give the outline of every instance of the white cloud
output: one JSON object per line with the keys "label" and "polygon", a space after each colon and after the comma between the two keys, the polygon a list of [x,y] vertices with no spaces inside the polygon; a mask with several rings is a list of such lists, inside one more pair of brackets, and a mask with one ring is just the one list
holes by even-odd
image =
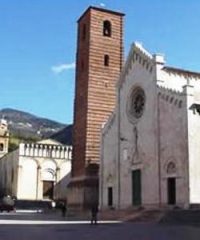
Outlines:
{"label": "white cloud", "polygon": [[56,74],[59,74],[67,70],[74,69],[75,69],[75,63],[73,62],[74,63],[66,64],[61,64],[56,66],[52,66],[51,70]]}
{"label": "white cloud", "polygon": [[101,8],[102,7],[103,7],[107,6],[103,3],[100,3]]}

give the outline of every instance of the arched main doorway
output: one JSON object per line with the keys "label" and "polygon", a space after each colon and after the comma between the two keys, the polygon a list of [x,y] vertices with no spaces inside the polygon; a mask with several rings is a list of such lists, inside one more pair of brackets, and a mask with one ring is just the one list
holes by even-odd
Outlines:
{"label": "arched main doorway", "polygon": [[142,204],[142,195],[141,190],[142,192],[141,185],[142,187],[141,182],[141,170],[139,169],[137,169],[132,171],[132,202],[133,206],[137,206]]}
{"label": "arched main doorway", "polygon": [[56,164],[52,161],[45,161],[42,166],[42,172],[43,190],[43,199],[53,199],[54,197],[54,183],[56,179]]}

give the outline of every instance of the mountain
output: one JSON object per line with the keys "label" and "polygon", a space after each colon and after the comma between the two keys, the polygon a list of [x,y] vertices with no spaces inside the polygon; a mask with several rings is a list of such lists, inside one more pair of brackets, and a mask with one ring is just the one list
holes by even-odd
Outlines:
{"label": "mountain", "polygon": [[39,117],[29,113],[13,109],[7,108],[5,109],[0,110],[0,119],[5,118],[8,122],[9,129],[11,134],[11,136],[17,136],[17,138],[26,139],[37,139],[46,138],[54,134],[67,126],[66,124],[61,123],[48,119]]}
{"label": "mountain", "polygon": [[68,145],[72,145],[72,131],[73,125],[68,125],[68,126],[62,129],[56,133],[50,136],[53,139],[63,144]]}

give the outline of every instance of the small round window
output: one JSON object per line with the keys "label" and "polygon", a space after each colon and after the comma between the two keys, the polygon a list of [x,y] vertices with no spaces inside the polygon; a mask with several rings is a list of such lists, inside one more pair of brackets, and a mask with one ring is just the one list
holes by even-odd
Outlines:
{"label": "small round window", "polygon": [[138,120],[142,115],[144,110],[145,104],[145,94],[143,89],[139,87],[136,87],[131,93],[129,98],[128,101],[128,115],[131,120]]}

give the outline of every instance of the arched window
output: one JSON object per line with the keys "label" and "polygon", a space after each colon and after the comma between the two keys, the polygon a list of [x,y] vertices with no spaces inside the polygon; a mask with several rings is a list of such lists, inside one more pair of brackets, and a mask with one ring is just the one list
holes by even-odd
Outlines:
{"label": "arched window", "polygon": [[169,162],[167,166],[167,173],[170,174],[176,173],[176,166],[174,162]]}
{"label": "arched window", "polygon": [[109,66],[109,55],[104,55],[104,66]]}
{"label": "arched window", "polygon": [[4,144],[2,143],[0,143],[0,151],[3,151],[4,147]]}
{"label": "arched window", "polygon": [[103,22],[103,35],[106,36],[111,37],[112,31],[111,26],[111,22],[107,20]]}
{"label": "arched window", "polygon": [[86,24],[83,24],[82,31],[82,40],[85,40],[86,38]]}

